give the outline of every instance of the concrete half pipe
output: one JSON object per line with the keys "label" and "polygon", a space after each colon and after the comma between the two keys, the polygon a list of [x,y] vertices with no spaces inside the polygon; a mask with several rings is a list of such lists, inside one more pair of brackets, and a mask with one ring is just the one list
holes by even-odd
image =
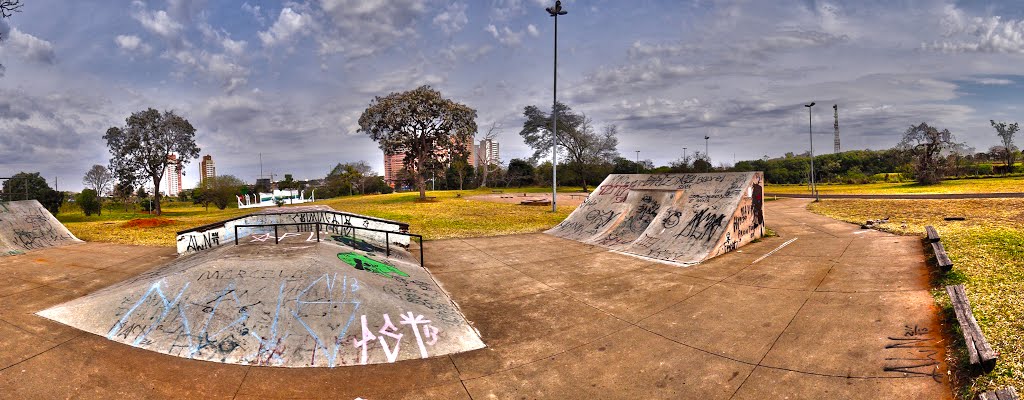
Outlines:
{"label": "concrete half pipe", "polygon": [[761,172],[674,174],[614,174],[605,179],[576,210],[557,226],[546,232],[551,235],[606,247],[628,254],[687,264],[696,263],[733,250],[762,236],[764,232],[763,201],[763,176]]}

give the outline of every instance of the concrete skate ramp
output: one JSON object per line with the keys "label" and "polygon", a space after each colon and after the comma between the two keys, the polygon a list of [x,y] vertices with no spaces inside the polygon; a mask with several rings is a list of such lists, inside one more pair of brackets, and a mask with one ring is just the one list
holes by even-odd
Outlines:
{"label": "concrete skate ramp", "polygon": [[[388,242],[403,247],[409,247],[409,237],[401,235],[390,235],[383,232],[408,232],[409,224],[401,222],[338,211],[328,206],[320,205],[296,206],[267,209],[225,220],[177,232],[177,252],[182,255],[204,251],[234,241],[236,232],[241,237],[258,234],[267,235],[274,234],[280,236],[289,233],[312,233],[319,223],[321,228],[330,233],[353,236],[353,229],[359,229],[359,238],[381,246]],[[293,224],[278,226],[276,229],[268,224]]]}
{"label": "concrete skate ramp", "polygon": [[328,367],[384,363],[446,355],[485,347],[478,334],[426,270],[418,265],[418,257],[393,249],[390,258],[348,238],[321,232],[327,241],[308,241],[305,236],[291,236],[276,244],[253,237],[240,238],[240,245],[227,245],[179,258],[159,268],[78,299],[41,311],[38,315],[135,347],[186,358],[226,363],[291,367]]}
{"label": "concrete skate ramp", "polygon": [[733,250],[762,236],[764,231],[763,204],[763,174],[759,172],[675,174],[614,174],[605,179],[573,213],[546,234],[607,247],[624,253],[687,264],[696,263]]}
{"label": "concrete skate ramp", "polygon": [[0,256],[19,254],[27,251],[81,242],[48,211],[36,200],[25,200],[21,201],[0,202]]}

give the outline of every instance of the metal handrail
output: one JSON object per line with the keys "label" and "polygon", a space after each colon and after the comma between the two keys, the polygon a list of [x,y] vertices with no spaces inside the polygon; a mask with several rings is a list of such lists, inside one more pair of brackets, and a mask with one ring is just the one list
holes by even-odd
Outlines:
{"label": "metal handrail", "polygon": [[279,244],[278,229],[279,226],[316,226],[316,232],[317,242],[320,242],[320,226],[329,226],[349,228],[353,228],[353,240],[355,237],[355,229],[381,233],[385,233],[386,256],[390,258],[390,235],[395,234],[418,238],[419,242],[420,262],[421,268],[424,267],[423,236],[418,234],[390,231],[352,225],[321,222],[304,222],[296,223],[275,223],[253,224],[244,224],[234,225],[234,239],[235,245],[238,245],[238,228],[253,227],[267,227],[272,226],[274,230],[275,244]]}

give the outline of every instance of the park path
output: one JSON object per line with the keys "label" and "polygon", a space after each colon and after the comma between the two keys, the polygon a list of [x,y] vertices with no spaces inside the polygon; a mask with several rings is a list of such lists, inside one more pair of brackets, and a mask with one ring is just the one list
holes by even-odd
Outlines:
{"label": "park path", "polygon": [[[1006,192],[1002,193],[957,193],[935,194],[819,194],[819,197],[825,199],[972,199],[995,198],[1024,198],[1024,192]],[[811,194],[772,193],[765,193],[765,197],[794,198],[813,199],[817,196]]]}
{"label": "park path", "polygon": [[194,361],[133,348],[34,316],[35,312],[142,272],[173,257],[174,250],[89,243],[49,249],[0,259],[0,384],[6,395],[19,398],[324,398],[495,399],[518,398],[585,399],[753,399],[776,398],[804,399],[941,399],[950,397],[937,309],[928,291],[929,272],[919,239],[866,230],[805,211],[806,200],[791,199],[766,202],[766,224],[780,234],[696,266],[684,267],[647,261],[543,234],[531,234],[427,242],[427,266],[481,334],[488,348],[449,356],[362,367],[316,368],[267,368]]}

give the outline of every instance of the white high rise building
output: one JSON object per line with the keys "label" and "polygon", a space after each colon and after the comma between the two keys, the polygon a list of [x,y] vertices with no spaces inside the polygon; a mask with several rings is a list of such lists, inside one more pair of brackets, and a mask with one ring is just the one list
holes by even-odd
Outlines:
{"label": "white high rise building", "polygon": [[174,154],[168,155],[168,162],[164,176],[167,182],[167,196],[178,196],[182,189],[182,178],[181,163]]}
{"label": "white high rise building", "polygon": [[499,149],[499,142],[489,139],[480,140],[480,143],[476,150],[476,156],[481,165],[488,164],[496,164],[500,162]]}

